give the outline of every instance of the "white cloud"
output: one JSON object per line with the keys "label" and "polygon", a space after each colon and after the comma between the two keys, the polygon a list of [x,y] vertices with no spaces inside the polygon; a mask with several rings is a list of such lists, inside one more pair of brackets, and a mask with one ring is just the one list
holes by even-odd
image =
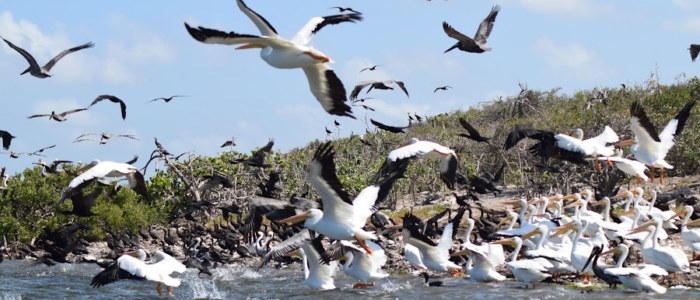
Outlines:
{"label": "white cloud", "polygon": [[700,16],[694,16],[679,20],[671,20],[664,22],[664,28],[671,31],[677,31],[689,33],[694,34],[700,34]]}
{"label": "white cloud", "polygon": [[673,0],[673,3],[677,6],[684,10],[693,10],[700,9],[700,1],[696,0]]}
{"label": "white cloud", "polygon": [[612,70],[600,61],[582,44],[574,42],[567,44],[557,44],[549,38],[543,37],[537,40],[534,45],[534,52],[543,57],[547,64],[557,69],[570,73],[577,77],[592,78],[610,74]]}
{"label": "white cloud", "polygon": [[552,14],[562,16],[571,16],[586,17],[614,12],[615,8],[613,4],[603,4],[599,1],[587,0],[518,0],[519,4],[528,9],[534,11],[547,14]]}

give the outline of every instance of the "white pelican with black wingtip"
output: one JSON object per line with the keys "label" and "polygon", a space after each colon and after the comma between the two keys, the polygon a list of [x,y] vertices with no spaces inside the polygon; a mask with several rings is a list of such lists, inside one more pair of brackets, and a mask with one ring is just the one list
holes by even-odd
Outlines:
{"label": "white pelican with black wingtip", "polygon": [[161,251],[155,251],[155,262],[150,264],[146,264],[147,253],[142,249],[137,250],[125,253],[118,258],[116,262],[109,266],[99,273],[92,279],[91,286],[95,288],[114,282],[120,279],[138,279],[152,281],[157,283],[156,290],[160,296],[162,293],[161,285],[165,285],[167,289],[167,295],[172,296],[171,288],[180,286],[181,280],[170,276],[173,272],[184,273],[187,267],[169,255]]}
{"label": "white pelican with black wingtip", "polygon": [[246,5],[242,0],[238,0],[237,4],[240,10],[247,15],[260,31],[261,35],[240,34],[235,32],[227,32],[201,27],[194,28],[185,22],[185,27],[193,38],[203,43],[230,45],[243,44],[239,49],[262,48],[260,54],[262,59],[274,68],[289,69],[300,68],[304,70],[310,85],[311,91],[326,111],[330,114],[355,118],[351,114],[351,108],[345,102],[347,101],[345,88],[339,78],[326,63],[332,61],[328,56],[308,45],[313,35],[327,25],[338,24],[344,22],[354,22],[362,20],[361,14],[342,14],[323,17],[314,17],[290,40],[281,38],[273,26],[265,19]]}
{"label": "white pelican with black wingtip", "polygon": [[308,228],[333,239],[342,240],[356,240],[367,253],[371,255],[372,251],[364,241],[377,239],[376,234],[364,230],[363,228],[370,216],[376,211],[375,206],[385,199],[394,183],[397,179],[401,178],[408,165],[408,160],[402,160],[390,166],[384,167],[375,175],[374,184],[365,188],[352,200],[347,192],[343,188],[337,176],[334,160],[334,152],[329,142],[320,146],[317,150],[307,172],[306,179],[321,197],[323,210],[311,209],[303,213],[278,221],[282,223],[297,223],[305,220],[304,226]]}
{"label": "white pelican with black wingtip", "polygon": [[456,152],[448,147],[429,141],[423,141],[412,137],[410,141],[398,148],[391,151],[387,156],[387,162],[392,163],[400,159],[428,157],[440,157],[440,174],[441,178],[450,189],[453,189],[455,180],[458,163]]}

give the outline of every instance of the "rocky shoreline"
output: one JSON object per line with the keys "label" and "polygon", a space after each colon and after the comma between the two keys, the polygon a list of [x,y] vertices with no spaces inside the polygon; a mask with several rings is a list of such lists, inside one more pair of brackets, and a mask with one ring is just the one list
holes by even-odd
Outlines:
{"label": "rocky shoreline", "polygon": [[[0,250],[3,259],[34,259],[49,266],[59,263],[96,263],[103,266],[113,261],[124,250],[142,248],[148,251],[161,250],[184,262],[188,267],[200,269],[200,276],[211,276],[213,268],[232,264],[257,268],[262,260],[255,252],[255,248],[248,245],[237,227],[240,223],[212,216],[216,211],[202,211],[199,217],[180,218],[174,221],[168,226],[156,225],[132,235],[125,234],[115,235],[110,234],[102,241],[88,241],[78,238],[73,238],[75,232],[84,228],[79,225],[72,224],[55,233],[41,235],[31,243],[2,243]],[[664,186],[653,185],[648,187],[658,189],[660,194],[657,206],[668,207],[668,203],[672,200],[696,207],[696,215],[700,209],[700,175],[680,178],[670,178]],[[395,230],[375,228],[380,238],[379,243],[385,250],[388,260],[385,269],[392,273],[405,274],[414,271],[401,254],[402,236]],[[477,220],[488,217],[491,222],[498,223],[500,217],[509,207],[504,203],[520,194],[519,189],[505,189],[499,196],[483,196],[479,202],[471,205],[471,217]],[[691,272],[679,277],[678,285],[700,289],[700,261],[691,261]],[[414,211],[437,206],[451,208],[457,208],[456,197],[460,196],[459,192],[451,192],[443,195],[429,205],[412,207]],[[690,257],[690,250],[681,239],[679,233],[669,231],[670,237],[662,244],[681,249]],[[453,249],[457,249],[460,238],[464,237],[463,228],[459,228]],[[563,276],[562,283],[572,283],[578,280],[576,276]],[[489,238],[476,231],[479,242]],[[632,251],[630,260],[640,259],[636,251]],[[268,268],[278,267],[287,261],[269,264]],[[448,215],[439,220],[440,228],[447,221]],[[392,211],[384,211],[388,215],[403,209],[399,207]],[[498,271],[506,275],[510,272],[503,267]],[[409,202],[418,203],[422,202],[412,198]],[[430,197],[425,194],[421,194],[417,197]],[[401,219],[394,217],[395,221]]]}

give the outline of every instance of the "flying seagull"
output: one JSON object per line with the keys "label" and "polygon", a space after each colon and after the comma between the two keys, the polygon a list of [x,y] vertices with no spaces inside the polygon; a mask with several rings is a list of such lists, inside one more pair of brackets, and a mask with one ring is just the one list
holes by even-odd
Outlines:
{"label": "flying seagull", "polygon": [[688,49],[690,52],[692,62],[694,62],[700,52],[700,44],[691,44],[689,49],[688,47]]}
{"label": "flying seagull", "polygon": [[37,114],[26,117],[28,118],[46,117],[48,116],[50,120],[54,120],[60,122],[67,121],[66,116],[69,114],[87,110],[87,108],[77,108],[79,109],[74,109],[66,111],[59,113],[55,113],[55,111],[53,111],[49,114]]}
{"label": "flying seagull", "polygon": [[10,146],[11,142],[12,139],[16,137],[17,136],[14,136],[7,131],[3,130],[0,130],[0,138],[2,138],[2,145],[3,149],[7,150]]}
{"label": "flying seagull", "polygon": [[246,49],[257,48],[261,49],[261,58],[273,67],[284,69],[302,69],[306,75],[312,93],[325,110],[330,114],[354,118],[351,113],[351,107],[346,104],[346,93],[343,84],[327,63],[331,61],[328,56],[308,45],[312,37],[325,26],[348,22],[355,22],[363,19],[361,14],[344,14],[313,18],[290,40],[282,39],[268,21],[247,6],[242,0],[238,0],[237,3],[240,10],[247,15],[260,31],[261,36],[231,32],[227,32],[201,27],[192,27],[185,22],[185,26],[190,35],[196,40],[203,43],[229,45],[244,44],[236,49]]}
{"label": "flying seagull", "polygon": [[171,101],[175,98],[183,97],[187,97],[188,96],[180,95],[173,95],[169,97],[161,97],[153,99],[149,101],[148,102],[148,103],[160,100],[162,100],[166,103],[167,103]]}
{"label": "flying seagull", "polygon": [[42,67],[40,67],[34,57],[29,53],[25,50],[15,45],[7,40],[3,38],[3,39],[11,48],[15,50],[19,53],[26,59],[30,66],[19,75],[22,75],[28,72],[33,76],[40,78],[46,78],[52,76],[48,73],[54,65],[62,58],[70,53],[95,46],[95,45],[91,42],[65,50],[57,55],[48,62]]}
{"label": "flying seagull", "polygon": [[453,87],[450,86],[443,86],[435,88],[434,93],[435,93],[439,90],[447,91],[449,89]]}
{"label": "flying seagull", "polygon": [[349,11],[357,14],[361,14],[361,12],[355,10],[350,7],[343,7],[335,6],[337,7],[332,7],[329,9],[338,9],[340,13],[345,13],[343,12]]}
{"label": "flying seagull", "polygon": [[474,38],[473,39],[463,34],[456,30],[446,22],[443,22],[443,30],[448,36],[459,41],[444,52],[445,53],[457,48],[463,51],[474,53],[481,53],[492,50],[487,45],[487,39],[492,31],[497,14],[500,10],[500,6],[496,5],[495,4],[489,14],[480,24]]}
{"label": "flying seagull", "polygon": [[120,104],[121,112],[122,119],[125,120],[126,116],[126,105],[122,100],[115,96],[111,95],[98,95],[93,101],[88,107],[88,108],[103,100],[108,100],[114,103],[118,103]]}
{"label": "flying seagull", "polygon": [[393,80],[378,81],[374,81],[370,80],[371,81],[364,81],[357,84],[352,91],[350,95],[350,99],[353,100],[357,99],[358,96],[362,89],[368,86],[370,86],[366,93],[368,93],[373,89],[392,90],[395,89],[389,85],[395,84],[408,96],[410,96],[408,92],[403,81]]}
{"label": "flying seagull", "polygon": [[381,65],[374,65],[370,67],[363,68],[360,72],[362,72],[366,70],[372,71],[377,70],[375,69]]}

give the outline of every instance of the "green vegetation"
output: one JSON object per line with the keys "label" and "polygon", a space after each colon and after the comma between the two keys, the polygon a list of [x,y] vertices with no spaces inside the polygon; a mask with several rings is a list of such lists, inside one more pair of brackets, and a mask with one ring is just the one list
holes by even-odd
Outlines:
{"label": "green vegetation", "polygon": [[[364,187],[382,163],[384,155],[412,137],[434,141],[457,149],[460,160],[460,172],[466,176],[488,171],[493,172],[504,162],[508,166],[504,180],[505,184],[519,186],[534,184],[545,191],[552,187],[566,189],[569,181],[584,182],[595,176],[592,166],[573,166],[552,161],[570,172],[554,173],[537,168],[539,160],[526,153],[527,142],[507,152],[502,147],[505,137],[516,124],[527,124],[533,127],[566,133],[580,127],[588,135],[597,135],[605,125],[610,125],[623,139],[633,136],[629,129],[629,106],[634,101],[640,100],[652,121],[660,129],[692,98],[697,98],[700,82],[696,77],[686,81],[671,85],[657,85],[654,81],[634,87],[606,89],[609,98],[604,103],[589,101],[594,91],[583,91],[564,96],[555,89],[548,91],[531,91],[524,89],[520,95],[492,101],[487,104],[467,110],[432,116],[425,122],[411,127],[406,135],[381,132],[363,135],[363,139],[375,146],[366,146],[355,136],[334,141],[338,176],[352,196]],[[72,177],[64,173],[43,177],[37,166],[11,177],[6,190],[0,191],[0,234],[9,241],[31,242],[45,229],[54,230],[67,223],[79,222],[93,227],[84,237],[93,240],[101,239],[106,232],[135,232],[154,224],[166,224],[175,220],[180,211],[195,199],[185,184],[171,167],[157,171],[148,179],[149,197],[143,199],[129,189],[121,189],[116,194],[102,193],[92,211],[99,216],[79,217],[58,213],[55,206],[63,189]],[[228,177],[234,185],[233,189],[206,191],[202,198],[220,206],[243,202],[245,198],[258,191],[257,184],[269,176],[266,171],[228,163],[232,159],[248,155],[233,151],[217,157],[191,157],[175,162],[171,165],[195,184],[201,182],[201,177],[216,171]],[[274,152],[267,157],[267,163],[280,173],[279,191],[282,198],[311,192],[309,197],[316,197],[304,178],[305,169],[320,141],[312,141],[306,147],[295,149],[287,153]],[[394,212],[389,214],[397,220],[406,210],[395,211],[395,201],[413,201],[419,191],[444,192],[448,191],[439,178],[437,161],[427,159],[412,163],[406,174],[407,179],[398,181],[385,206]],[[700,123],[694,114],[666,160],[675,166],[669,175],[697,174],[700,166],[697,149],[700,145]],[[457,135],[464,131],[457,122],[460,117],[466,119],[485,136],[493,136],[492,143],[477,143]],[[426,217],[444,207],[430,207],[413,211]],[[221,213],[212,207],[208,218],[215,218]],[[69,210],[71,201],[67,201],[59,209]],[[68,170],[75,171],[78,166],[65,166]]]}

